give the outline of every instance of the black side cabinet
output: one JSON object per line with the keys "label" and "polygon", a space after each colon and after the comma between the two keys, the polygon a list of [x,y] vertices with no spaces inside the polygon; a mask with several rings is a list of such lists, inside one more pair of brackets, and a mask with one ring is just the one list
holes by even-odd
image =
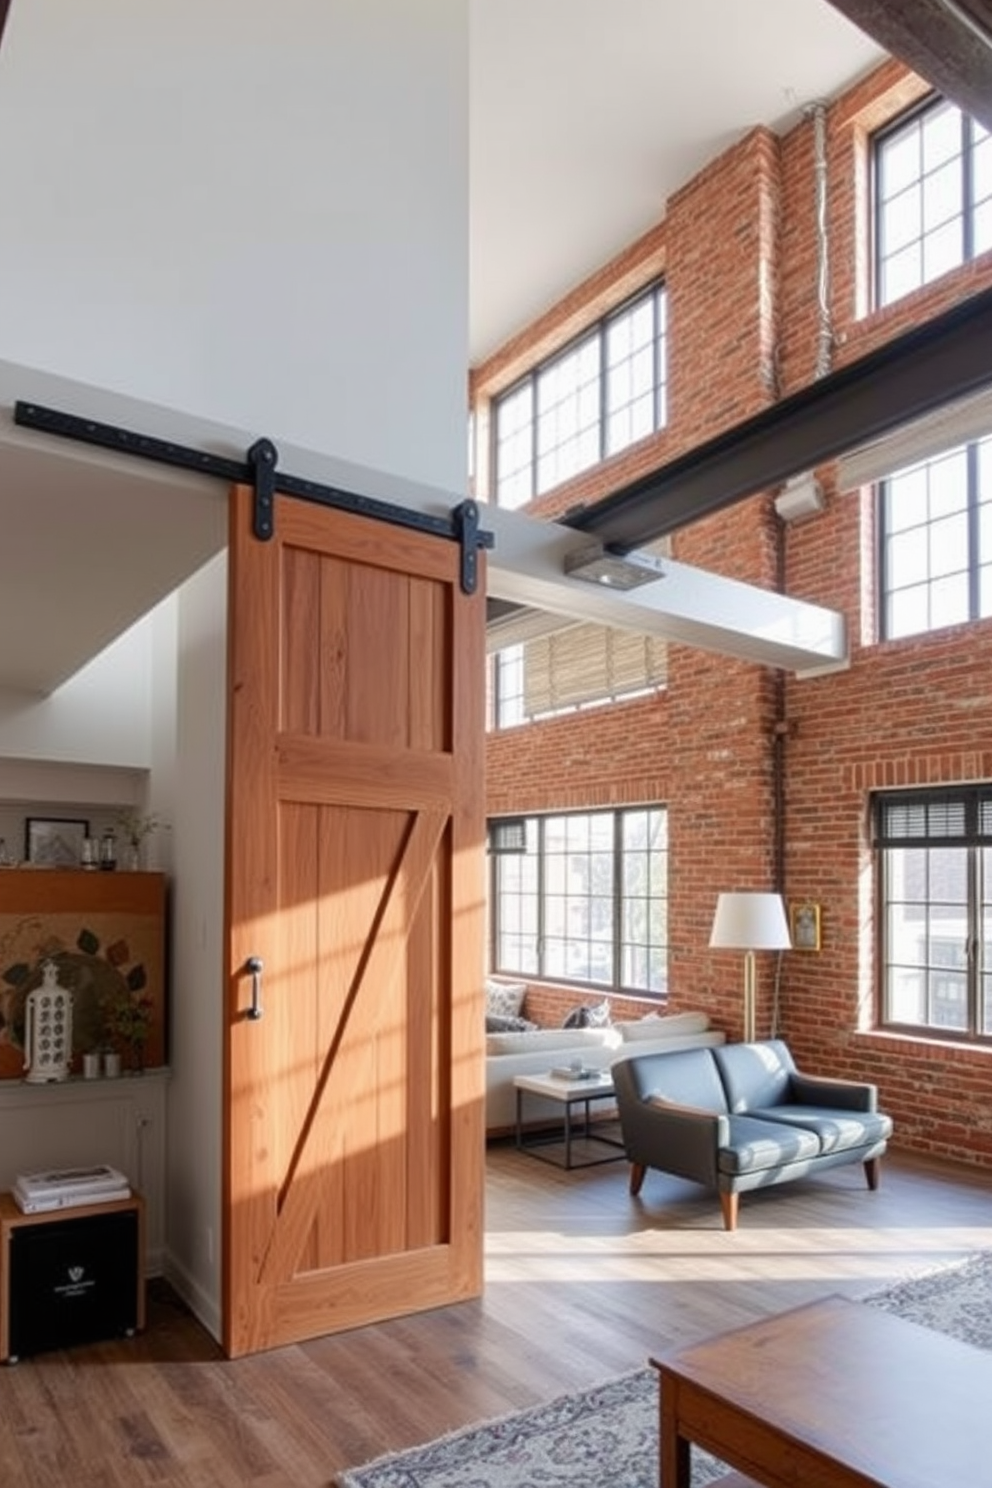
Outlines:
{"label": "black side cabinet", "polygon": [[26,1355],[134,1333],[144,1326],[143,1209],[139,1196],[102,1204],[29,1215],[22,1213],[7,1194],[0,1196],[0,1358],[12,1362]]}

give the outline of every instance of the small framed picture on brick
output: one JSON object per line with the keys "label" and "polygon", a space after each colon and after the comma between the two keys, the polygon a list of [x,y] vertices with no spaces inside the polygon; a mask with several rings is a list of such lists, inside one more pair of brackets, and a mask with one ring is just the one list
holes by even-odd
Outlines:
{"label": "small framed picture on brick", "polygon": [[804,951],[821,951],[821,910],[819,904],[808,901],[804,901],[790,906],[790,929],[793,949]]}

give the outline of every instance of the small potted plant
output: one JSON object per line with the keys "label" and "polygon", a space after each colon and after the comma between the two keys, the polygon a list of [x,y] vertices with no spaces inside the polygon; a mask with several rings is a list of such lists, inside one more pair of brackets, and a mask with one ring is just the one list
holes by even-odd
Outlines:
{"label": "small potted plant", "polygon": [[123,985],[118,994],[113,997],[106,1006],[105,1015],[106,1026],[115,1047],[126,1053],[128,1069],[134,1073],[141,1073],[144,1068],[144,1058],[145,1048],[150,1035],[153,1011],[151,998],[146,991],[133,991]]}
{"label": "small potted plant", "polygon": [[158,813],[144,813],[132,807],[119,812],[115,820],[115,827],[123,839],[125,850],[124,868],[128,871],[138,871],[141,866],[141,849],[146,838],[160,828],[166,829],[168,825]]}

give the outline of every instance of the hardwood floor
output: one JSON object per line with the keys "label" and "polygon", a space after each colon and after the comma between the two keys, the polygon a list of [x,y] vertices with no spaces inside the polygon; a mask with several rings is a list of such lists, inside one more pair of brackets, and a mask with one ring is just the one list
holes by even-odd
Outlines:
{"label": "hardwood floor", "polygon": [[743,1197],[739,1230],[723,1232],[718,1201],[695,1186],[650,1171],[639,1199],[629,1198],[625,1162],[564,1173],[502,1144],[489,1148],[486,1291],[482,1300],[230,1362],[161,1282],[150,1287],[147,1330],[140,1338],[37,1356],[0,1371],[0,1482],[7,1488],[128,1488],[141,1484],[202,1488],[323,1488],[339,1469],[643,1365],[651,1354],[832,1292],[858,1296],[940,1261],[957,1259],[992,1243],[991,1175],[891,1155],[883,1162],[881,1188],[869,1194],[859,1168],[838,1168],[813,1181]]}

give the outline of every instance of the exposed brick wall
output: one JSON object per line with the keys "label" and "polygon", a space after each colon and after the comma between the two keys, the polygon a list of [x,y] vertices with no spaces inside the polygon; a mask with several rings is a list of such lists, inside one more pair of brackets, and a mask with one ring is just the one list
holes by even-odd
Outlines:
{"label": "exposed brick wall", "polygon": [[[850,632],[850,667],[806,680],[672,645],[666,694],[493,735],[488,744],[488,810],[493,814],[662,800],[669,805],[671,1010],[702,1007],[731,1038],[741,1035],[742,954],[707,949],[713,909],[720,890],[774,887],[780,858],[788,900],[811,898],[821,905],[823,946],[819,953],[788,952],[781,960],[779,1026],[803,1065],[826,1073],[874,1080],[904,1147],[992,1167],[992,1052],[875,1032],[875,891],[868,814],[869,794],[880,787],[992,778],[992,622],[881,645],[875,644],[873,508],[870,493],[837,493],[832,466],[819,471],[828,499],[823,513],[785,528],[775,516],[769,492],[675,533],[674,555],[686,563],[827,605],[844,613]],[[670,307],[670,424],[666,430],[535,502],[533,511],[549,517],[608,493],[815,377],[819,323],[813,119],[805,118],[783,139],[754,129],[671,198],[663,223],[473,374],[473,394],[484,419],[490,397],[538,358],[664,268]],[[992,283],[992,253],[883,311],[869,311],[868,133],[927,91],[919,79],[891,61],[827,110],[830,319],[837,367]],[[758,956],[759,1032],[771,1027],[776,959]],[[564,989],[568,1009],[597,995]],[[544,1012],[550,1021],[563,1004],[551,1000]]]}
{"label": "exposed brick wall", "polygon": [[669,309],[669,392],[673,441],[679,449],[689,448],[765,407],[776,395],[777,375],[775,366],[777,319],[779,189],[779,141],[771,132],[758,128],[721,156],[671,198],[666,216],[667,273]]}

